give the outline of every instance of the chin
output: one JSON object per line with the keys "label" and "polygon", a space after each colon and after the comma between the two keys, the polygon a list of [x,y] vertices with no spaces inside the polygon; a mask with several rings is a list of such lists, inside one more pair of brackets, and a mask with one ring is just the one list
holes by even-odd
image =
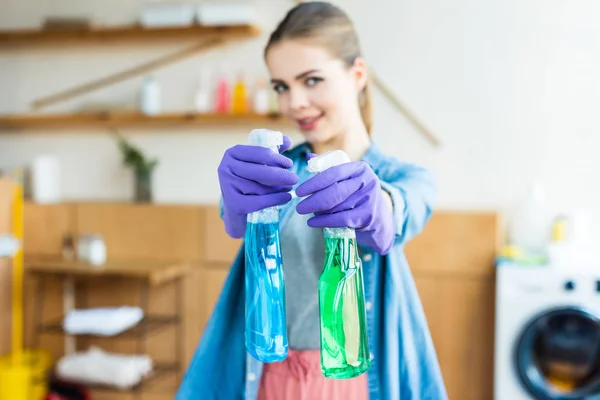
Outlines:
{"label": "chin", "polygon": [[300,130],[303,136],[308,143],[312,145],[319,144],[324,144],[330,141],[333,137],[333,136],[327,133],[316,131],[304,131]]}
{"label": "chin", "polygon": [[309,144],[324,144],[330,142],[336,135],[332,133],[331,129],[328,129],[324,126],[319,126],[315,128],[317,129],[305,130],[301,129],[298,127],[301,133],[305,139]]}

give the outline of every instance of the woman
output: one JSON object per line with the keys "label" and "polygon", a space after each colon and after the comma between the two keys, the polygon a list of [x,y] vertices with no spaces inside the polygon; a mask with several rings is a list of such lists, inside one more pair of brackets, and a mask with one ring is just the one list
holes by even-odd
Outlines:
{"label": "woman", "polygon": [[[289,351],[287,359],[281,363],[262,364],[246,353],[244,335],[244,250],[238,254],[204,334],[177,396],[178,400],[207,399],[316,400],[358,399],[444,400],[446,394],[437,359],[417,292],[403,252],[404,245],[421,231],[431,215],[435,189],[431,176],[425,170],[384,155],[370,140],[370,108],[366,68],[353,25],[341,10],[328,3],[307,1],[293,8],[272,34],[265,51],[265,57],[282,113],[297,124],[307,142],[290,149],[291,141],[286,137],[278,155],[267,149],[239,145],[226,151],[218,171],[222,194],[222,215],[227,233],[234,238],[244,237],[247,213],[275,205],[281,206],[281,235],[286,283],[286,304]],[[321,374],[319,356],[319,321],[317,283],[324,257],[322,227],[348,226],[356,229],[364,271],[367,320],[372,366],[368,372],[356,378],[344,380],[325,379]],[[335,149],[343,149],[353,161],[312,177],[307,171],[307,157]]]}

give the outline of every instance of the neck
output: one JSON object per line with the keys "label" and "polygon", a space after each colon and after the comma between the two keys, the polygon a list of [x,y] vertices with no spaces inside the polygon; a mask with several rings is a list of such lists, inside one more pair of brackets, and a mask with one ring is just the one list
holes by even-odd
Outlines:
{"label": "neck", "polygon": [[370,146],[370,138],[365,126],[362,124],[357,124],[357,128],[340,133],[336,135],[329,141],[321,143],[311,144],[312,151],[317,154],[322,154],[328,151],[337,150],[343,150],[349,157],[353,161],[357,161],[361,159],[368,150]]}

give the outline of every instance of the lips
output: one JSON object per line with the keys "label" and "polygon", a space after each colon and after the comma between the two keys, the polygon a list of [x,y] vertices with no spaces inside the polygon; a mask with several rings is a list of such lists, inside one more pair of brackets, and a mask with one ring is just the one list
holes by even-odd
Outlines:
{"label": "lips", "polygon": [[315,117],[309,117],[300,119],[296,119],[296,121],[300,129],[306,131],[314,130],[316,127],[318,123],[322,118],[323,114],[320,115]]}

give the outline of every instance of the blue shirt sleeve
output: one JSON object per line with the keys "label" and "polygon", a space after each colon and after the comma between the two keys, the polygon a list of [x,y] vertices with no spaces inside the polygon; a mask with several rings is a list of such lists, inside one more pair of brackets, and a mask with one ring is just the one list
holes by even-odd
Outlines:
{"label": "blue shirt sleeve", "polygon": [[391,158],[379,174],[382,189],[389,193],[392,199],[394,216],[396,225],[396,231],[395,244],[405,244],[421,232],[433,213],[433,209],[437,194],[437,186],[433,174],[426,169],[412,164],[404,163]]}
{"label": "blue shirt sleeve", "polygon": [[220,195],[219,202],[220,216],[223,221],[224,219],[224,208],[222,195],[221,197]]}

